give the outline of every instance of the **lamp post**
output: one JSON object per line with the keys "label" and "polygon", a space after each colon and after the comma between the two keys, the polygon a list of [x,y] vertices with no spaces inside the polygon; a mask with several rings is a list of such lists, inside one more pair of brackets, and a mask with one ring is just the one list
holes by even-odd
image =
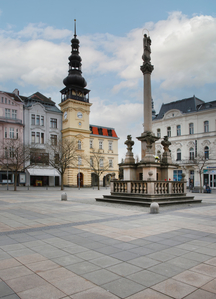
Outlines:
{"label": "lamp post", "polygon": [[8,185],[8,154],[7,157],[7,192],[9,190]]}
{"label": "lamp post", "polygon": [[80,190],[80,164],[77,166],[79,166],[78,169],[78,190]]}

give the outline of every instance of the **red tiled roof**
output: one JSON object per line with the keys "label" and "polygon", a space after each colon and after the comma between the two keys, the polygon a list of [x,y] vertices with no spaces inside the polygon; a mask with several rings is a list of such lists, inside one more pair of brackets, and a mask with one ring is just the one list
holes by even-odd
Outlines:
{"label": "red tiled roof", "polygon": [[93,127],[92,125],[92,133],[95,135],[99,135],[98,130],[98,128],[97,127]]}
{"label": "red tiled roof", "polygon": [[108,133],[107,129],[105,128],[103,128],[103,135],[105,136],[109,136]]}
{"label": "red tiled roof", "polygon": [[117,135],[115,131],[115,130],[112,129],[112,135],[113,137],[117,137]]}
{"label": "red tiled roof", "polygon": [[[113,138],[112,137],[118,138],[118,137],[114,129],[110,128],[106,128],[94,126],[90,125],[91,131],[92,129],[92,134],[94,135],[105,136]],[[102,133],[103,134],[99,134],[100,130]],[[111,134],[107,132],[110,131],[111,131]]]}

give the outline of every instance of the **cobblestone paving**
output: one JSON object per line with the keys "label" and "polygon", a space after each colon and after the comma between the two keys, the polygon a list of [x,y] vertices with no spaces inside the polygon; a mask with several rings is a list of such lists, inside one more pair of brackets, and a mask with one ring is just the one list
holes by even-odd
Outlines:
{"label": "cobblestone paving", "polygon": [[68,201],[60,201],[62,192],[57,188],[29,188],[18,188],[17,192],[0,187],[0,298],[11,299],[20,298],[25,299],[61,299],[92,299],[120,298],[135,299],[147,298],[158,299],[172,298],[203,299],[216,298],[216,193],[208,194],[193,194],[198,198],[202,198],[203,202],[198,204],[183,205],[160,207],[160,214],[150,214],[147,207],[108,203],[96,202],[95,198],[109,193],[109,189],[66,189]]}

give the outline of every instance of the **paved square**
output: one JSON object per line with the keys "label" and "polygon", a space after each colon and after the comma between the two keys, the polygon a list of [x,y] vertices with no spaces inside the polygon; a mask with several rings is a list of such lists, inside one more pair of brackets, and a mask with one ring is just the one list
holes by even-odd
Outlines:
{"label": "paved square", "polygon": [[216,193],[208,194],[194,194],[198,198],[202,198],[203,202],[199,204],[183,205],[160,207],[160,214],[150,214],[147,207],[97,202],[94,197],[100,197],[104,194],[109,194],[109,190],[104,188],[102,190],[66,188],[68,201],[61,201],[61,191],[57,188],[30,188],[18,187],[18,192],[6,191],[4,187],[0,187],[0,298],[9,299],[39,299],[43,298],[70,299],[113,299],[120,298],[135,299],[150,298],[154,299],[183,298],[188,299],[199,298],[212,299],[216,297]]}

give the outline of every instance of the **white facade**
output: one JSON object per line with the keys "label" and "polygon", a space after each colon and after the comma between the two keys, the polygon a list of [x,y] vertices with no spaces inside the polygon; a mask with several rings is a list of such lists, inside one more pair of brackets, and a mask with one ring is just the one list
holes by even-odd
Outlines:
{"label": "white facade", "polygon": [[[46,145],[51,142],[57,142],[61,139],[62,119],[62,114],[61,112],[50,99],[46,98],[39,93],[37,93],[28,98],[24,98],[24,143],[33,147],[37,149],[38,153],[45,157],[46,153]],[[45,163],[39,164],[33,168],[29,168],[26,173],[26,184],[29,185],[39,186],[43,185],[55,186],[56,180],[60,185],[60,178],[57,172],[52,168]],[[59,178],[58,180],[54,177],[58,176]]]}
{"label": "white facade", "polygon": [[[198,168],[194,163],[194,159],[198,159],[199,155],[201,155],[207,158],[204,167],[202,175],[202,180],[201,184],[204,185],[209,184],[211,188],[216,188],[216,101],[207,103],[199,100],[198,106],[195,103],[195,107],[185,107],[192,99],[192,98],[184,100],[184,102],[179,101],[163,105],[161,108],[165,112],[162,116],[159,112],[159,117],[153,120],[153,131],[155,135],[162,138],[168,134],[171,144],[170,148],[173,162],[178,164],[186,174],[187,186],[191,186],[196,187],[200,186],[200,178]],[[162,139],[159,139],[155,145],[155,154],[160,157],[163,148],[161,144]],[[178,106],[182,103],[182,108]]]}

